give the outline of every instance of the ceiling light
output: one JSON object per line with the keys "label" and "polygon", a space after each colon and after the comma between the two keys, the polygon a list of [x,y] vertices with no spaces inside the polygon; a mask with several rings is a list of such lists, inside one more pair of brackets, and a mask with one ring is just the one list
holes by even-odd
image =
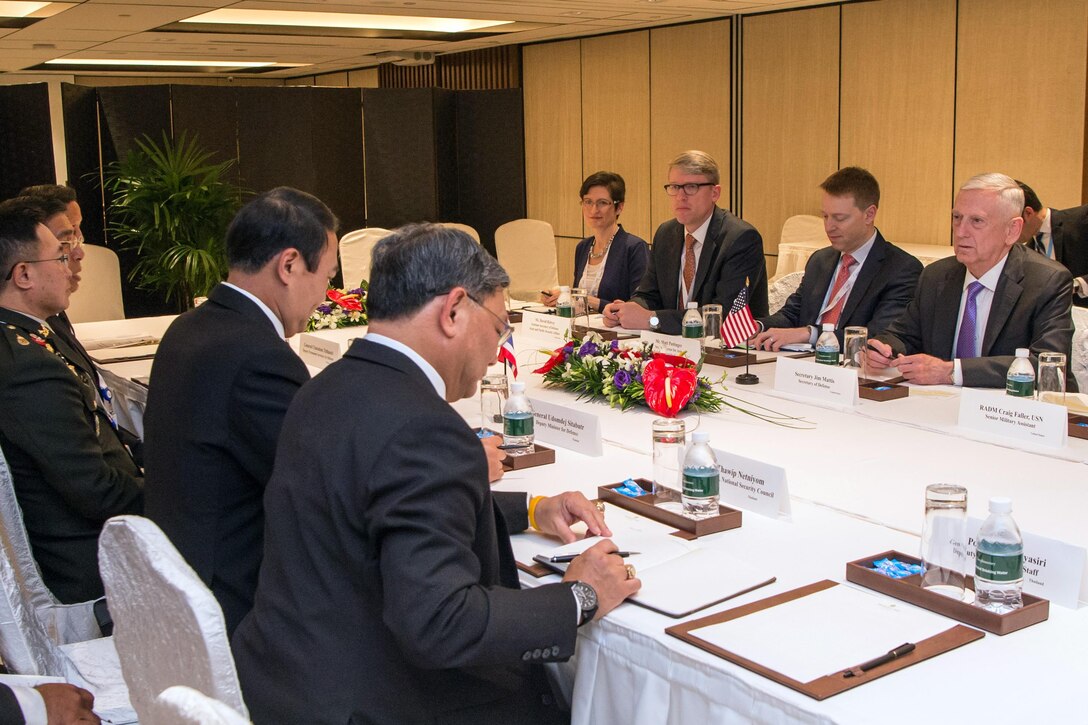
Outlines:
{"label": "ceiling light", "polygon": [[269,10],[218,9],[180,21],[186,23],[288,26],[331,28],[419,31],[443,33],[468,32],[512,23],[512,21],[366,14]]}
{"label": "ceiling light", "polygon": [[279,64],[272,62],[233,61],[219,60],[173,60],[151,59],[113,59],[91,58],[63,58],[46,61],[47,64],[62,65],[109,66],[154,66],[177,67],[212,67],[235,68],[255,68],[282,65],[286,67],[294,67],[293,64]]}
{"label": "ceiling light", "polygon": [[24,18],[41,9],[48,5],[48,2],[34,2],[18,1],[0,0],[0,17],[5,17]]}

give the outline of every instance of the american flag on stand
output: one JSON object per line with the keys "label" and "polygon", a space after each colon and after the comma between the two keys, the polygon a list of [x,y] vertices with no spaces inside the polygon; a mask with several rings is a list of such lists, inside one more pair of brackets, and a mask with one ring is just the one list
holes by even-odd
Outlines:
{"label": "american flag on stand", "polygon": [[721,328],[722,339],[724,347],[735,347],[742,344],[759,331],[759,326],[754,319],[747,304],[748,288],[746,280],[746,286],[741,290],[723,321]]}
{"label": "american flag on stand", "polygon": [[509,365],[515,380],[517,377],[518,368],[514,350],[514,346],[513,335],[511,334],[499,349],[498,359]]}

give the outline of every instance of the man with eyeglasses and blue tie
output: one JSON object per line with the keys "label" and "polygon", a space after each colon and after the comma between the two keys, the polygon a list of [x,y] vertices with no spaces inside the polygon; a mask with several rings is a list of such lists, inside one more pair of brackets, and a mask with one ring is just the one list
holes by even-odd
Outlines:
{"label": "man with eyeglasses and blue tie", "polygon": [[743,289],[748,285],[748,303],[753,315],[759,317],[768,315],[768,290],[762,238],[754,227],[716,204],[721,195],[720,172],[717,163],[705,152],[691,150],[680,154],[669,164],[668,181],[664,186],[675,218],[660,225],[654,236],[649,265],[631,302],[614,301],[604,307],[604,321],[607,326],[621,326],[626,329],[647,329],[679,335],[684,311],[688,302],[703,304],[716,303],[729,308]]}
{"label": "man with eyeglasses and blue tie", "polygon": [[63,603],[78,603],[104,596],[97,561],[97,539],[104,521],[114,515],[143,511],[143,475],[120,440],[96,379],[81,365],[78,352],[55,333],[47,321],[67,307],[71,291],[71,274],[66,246],[47,227],[39,205],[28,199],[14,199],[0,204],[0,344],[0,446],[9,467],[34,556],[47,587]]}

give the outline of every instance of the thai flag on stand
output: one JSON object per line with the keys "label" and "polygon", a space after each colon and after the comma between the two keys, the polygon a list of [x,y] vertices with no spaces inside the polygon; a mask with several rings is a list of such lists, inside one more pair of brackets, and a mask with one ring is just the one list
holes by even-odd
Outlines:
{"label": "thai flag on stand", "polygon": [[747,279],[746,286],[741,290],[723,321],[721,328],[722,339],[724,347],[735,347],[742,344],[759,331],[759,326],[754,319],[747,304],[748,290]]}
{"label": "thai flag on stand", "polygon": [[514,379],[516,379],[518,368],[514,350],[514,346],[513,335],[511,334],[499,349],[498,359],[508,365],[512,371]]}

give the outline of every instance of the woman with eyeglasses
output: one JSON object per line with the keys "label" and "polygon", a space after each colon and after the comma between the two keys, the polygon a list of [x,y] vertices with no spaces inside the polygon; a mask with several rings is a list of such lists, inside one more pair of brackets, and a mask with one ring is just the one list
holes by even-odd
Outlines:
{"label": "woman with eyeglasses", "polygon": [[[593,233],[577,245],[575,252],[575,270],[573,287],[587,288],[590,310],[600,311],[604,305],[614,300],[629,300],[634,293],[646,269],[649,254],[648,246],[644,240],[625,231],[618,221],[625,199],[625,182],[621,176],[613,172],[599,171],[587,177],[581,186],[579,195],[584,220]],[[558,298],[559,288],[540,295],[544,304],[555,307]]]}

